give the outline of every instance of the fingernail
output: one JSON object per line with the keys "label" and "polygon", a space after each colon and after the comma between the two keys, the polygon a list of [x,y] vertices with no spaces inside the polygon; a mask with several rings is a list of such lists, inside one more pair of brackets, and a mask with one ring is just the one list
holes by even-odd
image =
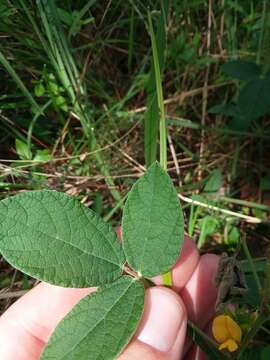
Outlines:
{"label": "fingernail", "polygon": [[165,352],[169,351],[175,343],[178,333],[182,323],[186,318],[186,314],[184,306],[179,297],[168,288],[154,287],[147,290],[145,304],[145,308],[142,319],[137,334],[138,340],[160,351]]}

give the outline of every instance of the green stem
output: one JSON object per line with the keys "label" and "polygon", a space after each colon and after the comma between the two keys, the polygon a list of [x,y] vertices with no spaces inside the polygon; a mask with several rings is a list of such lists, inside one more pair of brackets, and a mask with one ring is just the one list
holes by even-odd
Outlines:
{"label": "green stem", "polygon": [[29,126],[27,136],[27,141],[28,151],[31,155],[31,142],[33,130],[34,127],[36,122],[41,115],[44,115],[44,111],[51,105],[52,101],[50,99],[46,104],[41,107],[39,111],[35,114]]}
{"label": "green stem", "polygon": [[150,12],[148,12],[148,16],[149,26],[151,41],[153,55],[153,59],[155,72],[156,88],[158,105],[159,109],[160,117],[160,163],[163,169],[167,172],[167,139],[166,122],[165,115],[164,100],[162,86],[161,74],[159,61],[158,56],[157,46]]}
{"label": "green stem", "polygon": [[240,199],[232,198],[224,196],[222,196],[218,198],[220,199],[218,200],[228,203],[235,204],[247,207],[259,209],[261,210],[270,212],[270,206],[250,201],[248,201]]}
{"label": "green stem", "polygon": [[112,217],[118,209],[122,207],[126,199],[128,194],[126,194],[123,198],[118,201],[118,202],[110,212],[103,217],[104,221],[108,222]]}

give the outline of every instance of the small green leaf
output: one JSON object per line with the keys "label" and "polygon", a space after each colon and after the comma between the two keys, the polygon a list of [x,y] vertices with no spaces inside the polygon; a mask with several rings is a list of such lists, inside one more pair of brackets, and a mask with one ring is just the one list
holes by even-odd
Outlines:
{"label": "small green leaf", "polygon": [[51,93],[52,94],[56,96],[59,94],[59,85],[58,87],[57,83],[52,80],[52,82],[51,80],[48,84],[48,89]]}
{"label": "small green leaf", "polygon": [[223,183],[223,177],[222,173],[220,169],[216,169],[214,170],[213,170],[208,179],[204,188],[204,192],[210,193],[214,193],[218,191],[221,187]]}
{"label": "small green leaf", "polygon": [[60,95],[58,96],[54,99],[54,102],[56,106],[57,107],[61,109],[66,112],[68,111],[68,107],[65,99],[63,96]]}
{"label": "small green leaf", "polygon": [[124,261],[124,255],[113,229],[92,211],[81,204],[74,198],[55,191],[35,191],[22,193],[6,199],[0,202],[0,252],[13,266],[34,277],[58,285],[72,287],[85,287],[108,283],[118,278],[122,273],[122,265]]}
{"label": "small green leaf", "polygon": [[198,248],[201,248],[204,244],[207,237],[213,235],[217,228],[219,223],[218,224],[218,220],[215,217],[208,215],[204,217],[202,221],[201,228],[200,236],[198,242]]}
{"label": "small green leaf", "polygon": [[49,153],[47,149],[42,149],[44,150],[37,150],[36,154],[33,160],[37,162],[42,161],[48,161],[52,159],[53,158],[51,154]]}
{"label": "small green leaf", "polygon": [[238,244],[240,240],[240,233],[239,229],[235,226],[231,225],[228,230],[228,244],[232,246],[234,246]]}
{"label": "small green leaf", "polygon": [[144,301],[144,287],[141,283],[128,276],[124,276],[115,282],[106,286],[99,291],[88,296],[81,301],[74,308],[62,321],[56,329],[42,355],[41,360],[69,360],[73,359],[82,360],[86,359],[97,360],[104,359],[109,360],[116,359],[119,354],[128,343],[136,329],[143,311]]}
{"label": "small green leaf", "polygon": [[34,92],[37,97],[40,97],[44,95],[46,90],[45,89],[42,83],[40,82],[36,84],[34,88]]}
{"label": "small green leaf", "polygon": [[31,152],[30,152],[27,144],[22,141],[18,139],[17,138],[15,143],[16,149],[16,151],[21,160],[31,160],[32,156]]}
{"label": "small green leaf", "polygon": [[157,162],[147,170],[143,177],[138,180],[134,185],[129,194],[124,208],[122,224],[124,253],[130,266],[145,277],[150,277],[167,272],[175,263],[179,255],[183,240],[183,235],[184,227],[183,216],[176,191],[170,178]]}

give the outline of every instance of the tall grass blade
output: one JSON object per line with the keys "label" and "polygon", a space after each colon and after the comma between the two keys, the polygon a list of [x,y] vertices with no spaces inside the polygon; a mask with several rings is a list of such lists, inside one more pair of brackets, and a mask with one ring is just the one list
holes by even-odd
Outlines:
{"label": "tall grass blade", "polygon": [[9,74],[10,76],[20,89],[25,97],[29,102],[32,107],[33,112],[36,113],[40,113],[40,108],[39,106],[32,95],[26,87],[14,69],[0,49],[0,62],[5,69]]}
{"label": "tall grass blade", "polygon": [[[71,110],[77,116],[81,123],[84,135],[86,139],[90,150],[98,150],[99,146],[94,131],[94,125],[89,116],[89,105],[87,101],[87,96],[85,88],[82,83],[80,78],[80,74],[63,30],[58,11],[55,1],[51,0],[46,1],[42,0],[37,0],[37,13],[40,17],[41,21],[41,26],[37,22],[32,13],[28,3],[23,0],[18,0],[22,10],[30,22],[36,35],[37,35],[50,63],[54,69],[55,74],[68,95],[71,105]],[[99,169],[104,176],[107,184],[112,195],[116,201],[120,201],[121,197],[113,182],[108,169],[104,161],[100,152],[96,152],[96,159]],[[2,56],[0,60],[5,66],[10,74],[15,80],[31,104],[36,110],[36,116],[31,124],[32,127],[36,120],[41,113],[40,109],[31,95],[27,90],[5,58]],[[88,10],[95,1],[89,1],[83,9],[83,13]],[[32,129],[30,127],[28,134],[28,144]]]}
{"label": "tall grass blade", "polygon": [[[148,168],[156,159],[157,157],[158,130],[159,128],[160,111],[158,103],[154,58],[152,62],[149,79],[147,86],[147,110],[144,121],[144,145],[145,161]],[[169,1],[161,2],[161,10],[157,25],[156,44],[156,56],[158,60],[160,70],[159,72],[161,77],[164,67],[165,61],[166,39],[166,28],[168,13]]]}

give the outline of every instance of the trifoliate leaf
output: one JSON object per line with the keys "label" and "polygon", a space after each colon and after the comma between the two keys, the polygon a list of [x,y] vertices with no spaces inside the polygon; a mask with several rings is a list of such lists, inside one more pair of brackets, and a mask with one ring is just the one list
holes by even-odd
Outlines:
{"label": "trifoliate leaf", "polygon": [[144,287],[141,283],[128,276],[124,276],[115,282],[106,286],[102,289],[86,297],[77,304],[73,309],[62,321],[56,329],[42,355],[41,360],[99,360],[104,359],[109,360],[116,359],[118,355],[128,343],[136,329],[142,314],[144,303]]}
{"label": "trifoliate leaf", "polygon": [[124,251],[128,262],[132,268],[146,277],[150,277],[167,272],[175,263],[179,255],[183,240],[183,231],[184,229],[183,216],[176,191],[170,178],[158,163],[154,163],[139,180],[135,183],[128,196],[124,209],[122,226]]}
{"label": "trifoliate leaf", "polygon": [[92,211],[81,204],[73,197],[54,191],[34,191],[20,194],[6,199],[0,202],[0,252],[13,266],[34,277],[58,285],[72,287],[85,287],[108,283],[118,278],[122,272],[122,265],[125,261],[123,252],[113,229]]}

